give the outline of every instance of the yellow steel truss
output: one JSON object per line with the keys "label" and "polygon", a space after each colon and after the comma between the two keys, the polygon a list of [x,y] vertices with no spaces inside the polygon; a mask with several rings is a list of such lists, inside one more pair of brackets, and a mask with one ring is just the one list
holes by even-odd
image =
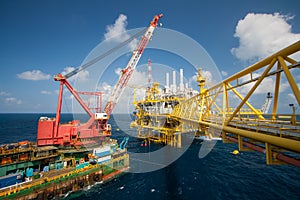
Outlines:
{"label": "yellow steel truss", "polygon": [[[177,99],[179,103],[173,110],[171,114],[166,115],[167,118],[177,122],[177,126],[172,128],[158,127],[152,128],[161,132],[162,136],[161,141],[168,144],[174,144],[172,137],[177,132],[182,132],[197,129],[197,134],[211,135],[211,129],[216,130],[220,132],[224,142],[230,137],[236,138],[240,150],[245,150],[244,143],[244,139],[247,138],[256,144],[260,142],[265,149],[266,155],[266,162],[269,164],[276,163],[277,153],[282,150],[288,150],[296,153],[300,153],[300,121],[297,121],[295,109],[291,115],[277,113],[280,95],[280,82],[283,74],[284,74],[299,106],[300,104],[300,95],[299,88],[291,72],[292,69],[299,70],[300,63],[290,57],[300,51],[300,41],[291,45],[235,74],[216,84],[208,88],[205,88],[205,79],[199,70],[197,79],[200,89],[200,93],[192,98],[186,99]],[[274,77],[275,83],[273,90],[273,106],[270,115],[266,115],[260,110],[254,107],[249,101],[259,86],[267,77]],[[244,97],[239,91],[243,86],[250,84],[249,90]],[[240,101],[237,106],[233,107],[232,99],[239,99]],[[149,99],[139,102],[134,104],[158,101]],[[140,111],[138,118],[144,117],[147,114]],[[243,77],[250,77],[249,80],[243,82]],[[254,78],[254,73],[258,74],[259,71],[260,76]],[[141,123],[137,125],[143,127]]]}

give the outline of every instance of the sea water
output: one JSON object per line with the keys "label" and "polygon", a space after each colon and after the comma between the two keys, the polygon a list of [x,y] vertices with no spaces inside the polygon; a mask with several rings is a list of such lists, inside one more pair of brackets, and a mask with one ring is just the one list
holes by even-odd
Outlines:
{"label": "sea water", "polygon": [[[225,144],[219,141],[217,143],[209,154],[200,160],[198,154],[202,143],[198,140],[194,140],[193,142],[181,157],[171,164],[161,169],[155,171],[144,173],[128,173],[103,184],[98,184],[88,190],[69,194],[66,199],[89,199],[93,200],[120,199],[124,200],[135,199],[173,199],[229,199],[286,199],[290,200],[295,199],[300,199],[300,168],[288,165],[266,165],[265,160],[265,155],[257,152],[243,152],[237,155],[232,155],[231,152],[237,148],[237,144]],[[42,116],[55,117],[55,114],[0,114],[0,144],[15,142],[26,140],[35,141],[37,128],[38,119]],[[127,147],[129,152],[142,152],[146,153],[164,147],[159,144],[152,144],[142,148],[141,141],[131,136]],[[122,129],[116,132],[117,124],[111,117],[110,123],[112,124],[113,132],[112,138],[114,138],[121,142],[127,131]],[[73,119],[73,114],[62,114],[62,122],[66,122]]]}

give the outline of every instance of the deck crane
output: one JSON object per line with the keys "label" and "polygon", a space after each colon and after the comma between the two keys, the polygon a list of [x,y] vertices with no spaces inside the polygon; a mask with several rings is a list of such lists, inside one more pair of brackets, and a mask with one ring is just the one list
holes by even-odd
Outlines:
{"label": "deck crane", "polygon": [[[128,63],[126,68],[123,69],[119,79],[105,107],[105,112],[97,112],[93,113],[91,108],[84,102],[80,95],[88,92],[79,92],[74,89],[68,81],[67,79],[71,77],[112,53],[116,50],[124,46],[143,33],[139,32],[122,43],[71,72],[65,75],[57,74],[53,79],[60,82],[60,87],[58,99],[58,104],[56,114],[56,118],[41,117],[38,123],[37,146],[54,145],[61,145],[66,146],[70,145],[77,146],[87,145],[95,143],[99,140],[103,140],[104,137],[111,135],[111,127],[107,122],[111,114],[134,71],[139,60],[143,52],[152,36],[153,32],[158,24],[158,20],[164,15],[160,14],[154,17],[139,43],[137,47],[133,52],[132,56]],[[91,118],[85,124],[81,124],[78,119],[66,124],[60,124],[61,111],[63,91],[65,85],[81,106],[89,116]],[[88,95],[100,95],[98,92],[89,92]],[[102,98],[101,100],[101,106],[102,104]]]}
{"label": "deck crane", "polygon": [[137,47],[133,52],[132,56],[127,65],[127,67],[122,70],[121,71],[121,75],[118,82],[115,86],[112,93],[109,98],[104,110],[108,115],[112,115],[111,114],[122,94],[128,82],[131,77],[142,54],[149,41],[152,37],[153,32],[157,26],[158,24],[158,20],[164,15],[160,14],[154,17],[144,35],[143,35],[141,40]]}

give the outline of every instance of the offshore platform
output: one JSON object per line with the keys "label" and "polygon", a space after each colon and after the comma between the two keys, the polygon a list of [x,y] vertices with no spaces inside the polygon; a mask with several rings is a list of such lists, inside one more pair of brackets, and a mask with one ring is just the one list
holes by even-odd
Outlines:
{"label": "offshore platform", "polygon": [[[195,90],[187,85],[188,83],[184,84],[184,74],[183,69],[180,69],[179,73],[179,77],[180,83],[178,88],[176,82],[176,71],[172,71],[172,84],[170,84],[170,74],[166,72],[166,84],[163,89],[158,82],[150,83],[152,82],[150,78],[148,78],[148,86],[146,89],[145,97],[142,101],[137,101],[136,95],[134,94],[135,116],[137,117],[136,120],[131,123],[131,127],[137,127],[137,138],[155,142],[161,142],[173,146],[181,148],[181,134],[175,134],[174,137],[169,137],[170,135],[180,131],[178,128],[178,123],[167,116],[174,110],[174,108],[178,105],[183,101],[193,97],[199,94],[199,91]],[[148,65],[148,71],[151,72],[151,63],[149,60]],[[148,76],[151,77],[151,73],[148,73]]]}
{"label": "offshore platform", "polygon": [[[266,164],[278,164],[287,163],[300,167],[299,152],[300,154],[300,126],[299,115],[296,114],[296,105],[280,100],[284,99],[280,90],[283,79],[291,90],[289,95],[293,97],[299,106],[300,100],[299,83],[296,82],[297,77],[299,81],[299,72],[300,62],[292,58],[300,49],[300,41],[291,45],[256,63],[216,84],[207,88],[206,79],[202,74],[200,68],[198,71],[197,81],[199,86],[199,91],[195,91],[190,88],[184,86],[182,79],[183,73],[182,68],[180,71],[180,85],[176,88],[176,81],[175,72],[173,72],[173,84],[169,86],[169,74],[166,74],[166,82],[165,86],[160,88],[158,83],[153,83],[147,88],[145,97],[141,100],[134,100],[135,110],[134,114],[136,118],[131,124],[131,128],[136,128],[138,133],[137,136],[147,142],[158,142],[180,148],[183,135],[190,135],[203,140],[222,140],[226,143],[233,142],[237,142],[239,151],[248,151],[256,150],[266,155]],[[260,109],[256,108],[250,103],[250,99],[255,100],[255,92],[261,83],[268,78],[272,78],[275,82],[270,91],[266,92],[267,96]],[[277,112],[282,104],[289,104],[292,111],[290,114],[282,114]]]}

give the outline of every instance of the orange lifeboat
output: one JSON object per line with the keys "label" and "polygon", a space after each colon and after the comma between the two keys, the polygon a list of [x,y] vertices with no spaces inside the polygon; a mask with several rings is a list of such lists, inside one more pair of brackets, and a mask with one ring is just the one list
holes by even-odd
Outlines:
{"label": "orange lifeboat", "polygon": [[11,157],[3,157],[1,163],[2,164],[8,164],[12,162],[12,161]]}
{"label": "orange lifeboat", "polygon": [[29,158],[28,154],[20,154],[19,159],[21,161],[28,160]]}

